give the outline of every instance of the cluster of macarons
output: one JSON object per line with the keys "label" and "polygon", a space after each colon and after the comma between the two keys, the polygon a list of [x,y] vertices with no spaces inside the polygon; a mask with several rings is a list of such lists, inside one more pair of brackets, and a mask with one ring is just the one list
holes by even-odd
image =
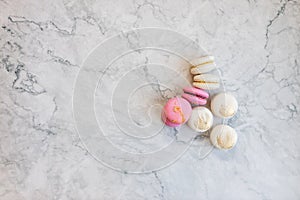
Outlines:
{"label": "cluster of macarons", "polygon": [[231,118],[237,113],[238,107],[237,101],[233,95],[229,93],[224,93],[224,92],[216,94],[211,100],[210,107],[205,107],[209,99],[209,94],[206,90],[212,90],[220,87],[220,82],[219,77],[213,74],[204,74],[211,71],[216,68],[213,56],[205,56],[192,61],[191,73],[194,75],[193,80],[193,86],[183,88],[183,93],[181,97],[175,97],[168,100],[162,111],[162,120],[167,126],[174,127],[178,127],[186,123],[192,129],[197,132],[203,133],[211,129],[210,136],[211,143],[216,147],[220,149],[231,149],[237,143],[237,135],[235,130],[229,126],[224,124],[216,125],[212,129],[214,117],[225,119]]}

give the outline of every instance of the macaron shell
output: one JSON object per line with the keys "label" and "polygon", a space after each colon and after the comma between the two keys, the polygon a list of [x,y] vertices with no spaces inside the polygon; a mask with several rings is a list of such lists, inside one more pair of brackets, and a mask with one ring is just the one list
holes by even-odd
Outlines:
{"label": "macaron shell", "polygon": [[216,68],[216,64],[212,62],[210,63],[206,63],[192,67],[190,71],[193,75],[205,73],[209,72],[215,69]]}
{"label": "macaron shell", "polygon": [[234,96],[232,94],[228,93],[220,93],[213,97],[213,98],[211,102],[211,109],[214,115],[223,118],[230,118],[234,116],[237,112],[238,108],[238,103]]}
{"label": "macaron shell", "polygon": [[167,120],[165,121],[169,121],[175,124],[182,124],[186,122],[190,116],[192,109],[190,103],[186,100],[180,97],[175,97],[170,99],[169,99],[165,106],[164,107],[163,112],[165,115]]}
{"label": "macaron shell", "polygon": [[209,93],[208,93],[205,91],[201,89],[194,87],[187,87],[183,88],[183,90],[184,92],[192,94],[200,97],[204,99],[208,98],[209,97]]}
{"label": "macaron shell", "polygon": [[194,66],[200,65],[204,63],[213,62],[214,62],[214,57],[212,56],[202,56],[204,57],[197,58],[193,60],[190,61],[190,63]]}
{"label": "macaron shell", "polygon": [[199,106],[201,107],[195,107],[192,112],[190,119],[188,121],[188,126],[192,129],[198,132],[204,132],[210,129],[213,123],[213,116],[209,109],[208,109],[205,107]]}
{"label": "macaron shell", "polygon": [[207,100],[205,99],[200,98],[200,97],[185,93],[181,95],[183,96],[182,97],[187,100],[192,104],[197,105],[205,105],[207,102]]}
{"label": "macaron shell", "polygon": [[218,126],[214,127],[210,134],[210,139],[213,145],[218,148],[221,149],[230,149],[234,147],[237,141],[237,137],[238,137],[235,130],[229,126],[227,125],[216,125]]}

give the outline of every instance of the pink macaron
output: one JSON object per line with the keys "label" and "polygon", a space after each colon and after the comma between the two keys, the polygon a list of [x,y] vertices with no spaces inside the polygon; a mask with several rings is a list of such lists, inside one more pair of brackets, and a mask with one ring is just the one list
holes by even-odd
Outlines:
{"label": "pink macaron", "polygon": [[201,89],[194,87],[186,87],[182,90],[186,93],[182,94],[182,97],[190,102],[191,104],[196,105],[205,105],[207,103],[207,99],[209,96],[209,94],[205,91]]}
{"label": "pink macaron", "polygon": [[190,116],[192,111],[192,108],[189,102],[186,100],[180,97],[175,97],[170,99],[169,99],[163,109],[162,114],[162,119],[164,123],[168,126],[173,127],[177,127],[185,123],[186,123]]}

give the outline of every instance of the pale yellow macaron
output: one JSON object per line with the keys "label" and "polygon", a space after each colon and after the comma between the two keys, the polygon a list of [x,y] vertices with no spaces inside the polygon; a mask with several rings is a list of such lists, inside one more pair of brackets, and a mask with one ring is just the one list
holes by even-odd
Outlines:
{"label": "pale yellow macaron", "polygon": [[216,89],[220,87],[220,80],[218,76],[213,74],[200,74],[202,75],[198,75],[194,76],[193,81],[194,79],[193,86],[203,89],[207,90],[211,90]]}
{"label": "pale yellow macaron", "polygon": [[214,57],[212,56],[206,56],[202,57],[195,59],[189,62],[192,64],[191,70],[191,74],[195,75],[199,74],[206,73],[215,69],[216,67],[216,65],[214,61]]}
{"label": "pale yellow macaron", "polygon": [[210,139],[212,144],[216,147],[220,149],[226,149],[224,150],[230,149],[234,147],[237,141],[237,135],[235,130],[229,126],[227,125],[217,125],[217,126],[213,128],[210,134]]}

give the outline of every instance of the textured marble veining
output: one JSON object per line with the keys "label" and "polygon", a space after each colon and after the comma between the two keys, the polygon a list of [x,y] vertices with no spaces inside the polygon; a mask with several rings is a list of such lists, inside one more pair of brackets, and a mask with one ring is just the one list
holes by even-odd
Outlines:
{"label": "textured marble veining", "polygon": [[[285,0],[199,1],[189,0],[146,1],[142,0],[124,1],[67,0],[59,1],[32,1],[0,0],[0,200],[40,199],[125,199],[166,199],[170,200],[195,199],[300,199],[300,117],[299,113],[300,101],[300,1]],[[77,134],[72,113],[72,99],[74,82],[84,60],[95,46],[106,39],[121,32],[142,27],[159,27],[171,29],[189,37],[197,42],[215,57],[227,90],[232,92],[239,100],[239,113],[228,122],[237,130],[239,139],[235,148],[226,152],[214,149],[205,159],[199,159],[199,145],[204,145],[204,150],[210,146],[200,139],[174,164],[162,170],[146,174],[129,174],[117,172],[104,166],[93,158],[82,144]],[[143,119],[138,123],[144,123]]]}

